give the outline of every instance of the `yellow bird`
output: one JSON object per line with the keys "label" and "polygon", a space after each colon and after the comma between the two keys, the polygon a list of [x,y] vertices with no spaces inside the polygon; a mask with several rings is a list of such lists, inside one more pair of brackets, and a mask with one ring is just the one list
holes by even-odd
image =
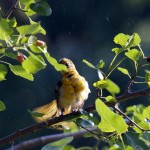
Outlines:
{"label": "yellow bird", "polygon": [[69,72],[62,71],[62,79],[59,81],[55,90],[56,94],[56,100],[54,100],[50,103],[40,107],[39,107],[33,110],[36,112],[42,113],[45,114],[41,117],[36,117],[35,119],[37,122],[46,121],[46,120],[62,114],[64,114],[64,115],[78,110],[83,107],[84,103],[85,100],[87,99],[90,92],[89,86],[87,80],[86,82],[85,78],[80,75],[77,71],[75,67],[75,66],[71,60],[66,58],[62,58],[59,62],[60,64],[64,64],[67,67],[68,71]]}

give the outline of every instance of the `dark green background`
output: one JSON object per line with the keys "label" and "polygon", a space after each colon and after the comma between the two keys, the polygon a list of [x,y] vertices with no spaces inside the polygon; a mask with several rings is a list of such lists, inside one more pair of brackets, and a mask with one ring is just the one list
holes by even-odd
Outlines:
{"label": "dark green background", "polygon": [[[131,34],[136,31],[142,38],[142,48],[147,55],[149,53],[150,33],[150,1],[148,0],[106,0],[105,1],[99,0],[49,0],[48,2],[53,10],[52,15],[47,17],[35,17],[35,21],[41,20],[41,23],[47,32],[47,36],[41,36],[40,34],[38,38],[46,42],[48,46],[48,50],[52,56],[59,60],[60,58],[65,57],[70,58],[75,64],[78,70],[88,81],[92,92],[89,97],[88,101],[86,101],[85,106],[94,104],[96,96],[96,92],[92,85],[98,78],[97,73],[81,62],[84,58],[95,65],[102,59],[106,62],[106,66],[109,64],[114,55],[110,50],[115,47],[113,40],[114,36],[120,33]],[[7,76],[7,80],[0,83],[0,99],[5,102],[7,109],[3,112],[0,113],[0,138],[11,133],[34,123],[33,120],[27,111],[27,109],[32,109],[36,107],[47,103],[54,99],[54,89],[61,76],[59,72],[56,72],[52,66],[47,65],[47,68],[36,74],[34,82],[31,82],[21,78],[17,77],[10,72]],[[122,92],[125,87],[127,80],[120,72],[115,73],[110,77],[121,86]],[[31,138],[54,133],[55,131],[44,129],[37,133],[29,135],[15,141],[15,144],[24,139],[31,139]],[[94,141],[92,139],[88,140],[84,139],[82,142],[76,139],[73,143],[76,148],[83,145],[94,145]],[[12,0],[1,0],[0,3],[4,12],[8,10],[12,3]],[[17,16],[18,24],[25,24],[28,20],[20,12],[16,11],[15,14]],[[139,103],[146,103],[145,99],[141,98],[134,101],[130,104]],[[132,67],[132,62],[126,62],[123,67]],[[123,103],[122,107],[125,108],[127,103]],[[134,88],[138,90],[138,87]]]}

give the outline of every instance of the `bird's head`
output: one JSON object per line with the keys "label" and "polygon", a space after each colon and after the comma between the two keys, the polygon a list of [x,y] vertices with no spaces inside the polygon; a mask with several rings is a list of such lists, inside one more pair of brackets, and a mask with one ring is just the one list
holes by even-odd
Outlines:
{"label": "bird's head", "polygon": [[[59,60],[59,63],[65,65],[67,68],[68,69],[68,73],[75,72],[77,72],[75,66],[71,60],[67,58],[63,58]],[[62,72],[63,75],[65,72]]]}

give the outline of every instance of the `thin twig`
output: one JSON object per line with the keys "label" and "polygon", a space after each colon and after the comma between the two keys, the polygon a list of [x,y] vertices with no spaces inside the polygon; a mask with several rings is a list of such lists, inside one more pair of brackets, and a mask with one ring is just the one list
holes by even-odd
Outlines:
{"label": "thin twig", "polygon": [[48,144],[46,143],[54,142],[63,138],[72,137],[77,138],[81,137],[89,131],[93,132],[97,130],[97,128],[95,127],[93,128],[89,128],[88,131],[84,130],[80,130],[76,132],[63,133],[52,135],[44,136],[37,138],[25,141],[17,145],[16,145],[9,149],[7,150],[23,150],[32,149],[38,146]]}
{"label": "thin twig", "polygon": [[7,20],[16,8],[16,6],[18,2],[18,0],[14,0],[14,1],[11,7],[5,16],[6,19],[7,17]]}
{"label": "thin twig", "polygon": [[[0,140],[0,146],[2,146],[2,145],[10,143],[16,140],[16,139],[21,137],[30,133],[33,133],[48,126],[50,126],[63,121],[70,120],[78,116],[80,112],[75,112],[62,116],[56,117],[48,120],[45,122],[38,123],[19,130],[1,139]],[[117,99],[117,103],[118,103],[134,98],[141,96],[147,96],[150,92],[150,88],[144,90],[133,92],[134,93],[129,93],[125,95],[122,95],[116,98]],[[90,106],[84,109],[85,111],[90,112],[94,111],[95,109],[95,105],[91,105],[93,106]],[[110,107],[114,107],[116,103],[109,102],[105,102],[106,105]]]}
{"label": "thin twig", "polygon": [[142,131],[148,131],[150,130],[146,130],[142,128],[137,124],[133,121],[125,114],[119,109],[115,107],[113,107],[115,110],[119,112],[119,114],[120,114],[125,118],[131,122],[129,123],[133,123],[131,124],[135,126],[138,128]]}

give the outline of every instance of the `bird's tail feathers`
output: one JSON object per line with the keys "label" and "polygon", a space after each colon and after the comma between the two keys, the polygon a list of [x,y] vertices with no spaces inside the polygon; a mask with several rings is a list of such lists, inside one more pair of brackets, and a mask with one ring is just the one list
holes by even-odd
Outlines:
{"label": "bird's tail feathers", "polygon": [[37,112],[43,114],[43,116],[41,117],[34,117],[34,119],[38,122],[40,122],[48,120],[48,119],[53,118],[59,116],[59,110],[57,104],[57,100],[53,100],[52,102],[42,106],[36,108],[32,111]]}

